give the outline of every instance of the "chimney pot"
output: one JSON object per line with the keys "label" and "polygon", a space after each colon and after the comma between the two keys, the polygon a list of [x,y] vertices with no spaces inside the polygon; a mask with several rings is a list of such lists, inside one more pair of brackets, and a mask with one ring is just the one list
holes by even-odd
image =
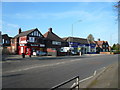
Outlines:
{"label": "chimney pot", "polygon": [[48,32],[52,32],[52,28],[47,29],[50,31]]}
{"label": "chimney pot", "polygon": [[22,31],[21,28],[19,28],[19,33],[18,31],[19,35]]}
{"label": "chimney pot", "polygon": [[97,40],[100,41],[100,38]]}

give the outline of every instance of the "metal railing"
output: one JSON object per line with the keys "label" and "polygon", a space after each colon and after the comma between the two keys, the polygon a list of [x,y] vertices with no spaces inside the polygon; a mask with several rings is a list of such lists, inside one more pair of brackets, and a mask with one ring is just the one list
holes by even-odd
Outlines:
{"label": "metal railing", "polygon": [[79,90],[79,76],[76,76],[66,81],[55,86],[50,89],[50,90],[54,90],[66,84],[67,84],[72,81],[76,79],[76,85],[75,86],[70,88],[70,90],[75,89],[73,88],[77,88]]}

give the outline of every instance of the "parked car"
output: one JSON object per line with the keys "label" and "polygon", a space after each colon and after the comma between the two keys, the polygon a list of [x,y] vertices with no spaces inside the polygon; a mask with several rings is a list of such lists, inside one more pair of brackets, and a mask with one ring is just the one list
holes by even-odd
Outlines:
{"label": "parked car", "polygon": [[40,56],[44,56],[48,54],[47,53],[42,51],[38,51],[37,53],[38,57],[40,54]]}
{"label": "parked car", "polygon": [[36,56],[38,54],[35,52],[33,52],[33,55]]}

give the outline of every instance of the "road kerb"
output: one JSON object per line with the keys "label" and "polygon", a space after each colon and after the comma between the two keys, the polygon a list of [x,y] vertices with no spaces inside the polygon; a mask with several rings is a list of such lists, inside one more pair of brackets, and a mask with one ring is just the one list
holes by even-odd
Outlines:
{"label": "road kerb", "polygon": [[[107,70],[112,67],[113,64],[108,65],[107,67],[103,67],[104,69],[93,77],[91,80],[87,81],[87,84],[86,82],[84,87],[83,85],[82,88],[89,88],[96,83],[98,78],[103,74],[107,73]],[[82,87],[80,87],[80,88],[81,88]]]}
{"label": "road kerb", "polygon": [[[78,87],[83,88],[88,88],[96,81],[94,80],[98,80],[96,79],[105,72],[109,67],[110,66],[106,67],[103,67],[103,70],[98,73],[97,72],[96,70],[95,70],[93,75],[87,78],[80,80],[80,86]],[[86,79],[86,80],[85,81],[85,79]]]}

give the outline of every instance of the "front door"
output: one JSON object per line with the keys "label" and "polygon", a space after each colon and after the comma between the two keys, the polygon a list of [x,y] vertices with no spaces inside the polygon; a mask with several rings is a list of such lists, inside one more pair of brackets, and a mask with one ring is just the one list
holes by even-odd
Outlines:
{"label": "front door", "polygon": [[21,53],[24,53],[24,47],[21,47]]}

